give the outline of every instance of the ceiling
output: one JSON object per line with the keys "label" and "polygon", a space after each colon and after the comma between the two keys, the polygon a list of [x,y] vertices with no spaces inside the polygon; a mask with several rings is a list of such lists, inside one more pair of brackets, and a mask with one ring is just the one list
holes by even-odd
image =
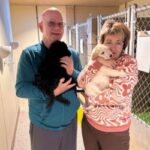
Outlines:
{"label": "ceiling", "polygon": [[118,6],[122,4],[126,4],[124,3],[128,2],[132,0],[10,0],[11,3],[14,4],[32,5],[73,5],[88,6]]}

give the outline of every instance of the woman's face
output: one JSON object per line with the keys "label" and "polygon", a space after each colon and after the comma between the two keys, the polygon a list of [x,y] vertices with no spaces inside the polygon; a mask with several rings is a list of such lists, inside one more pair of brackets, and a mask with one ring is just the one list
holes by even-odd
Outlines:
{"label": "woman's face", "polygon": [[111,50],[113,54],[113,58],[116,59],[118,59],[120,56],[123,50],[123,46],[124,42],[123,43],[124,39],[123,36],[121,34],[117,34],[113,35],[110,34],[106,35],[105,36],[104,43],[103,44],[109,47]]}

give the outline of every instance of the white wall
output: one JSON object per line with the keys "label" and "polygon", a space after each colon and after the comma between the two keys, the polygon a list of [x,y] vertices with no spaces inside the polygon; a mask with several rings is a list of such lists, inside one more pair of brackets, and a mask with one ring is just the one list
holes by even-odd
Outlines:
{"label": "white wall", "polygon": [[[18,103],[17,99],[15,95],[14,85],[15,77],[15,72],[13,63],[9,64],[4,63],[8,60],[8,58],[4,59],[1,59],[0,57],[0,150],[10,150],[13,142],[15,129],[16,127],[16,122],[19,109],[18,107]],[[0,0],[1,5],[0,6],[0,45],[3,46],[9,46],[11,41],[13,41],[12,37],[11,24],[10,12],[9,5],[9,0]],[[11,57],[10,55],[9,58]]]}

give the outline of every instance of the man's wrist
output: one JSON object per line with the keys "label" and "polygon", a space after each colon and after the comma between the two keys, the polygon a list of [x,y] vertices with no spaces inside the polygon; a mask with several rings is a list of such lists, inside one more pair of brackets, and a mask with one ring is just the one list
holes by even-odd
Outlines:
{"label": "man's wrist", "polygon": [[57,89],[58,88],[54,89],[53,94],[53,95],[55,98],[58,94]]}

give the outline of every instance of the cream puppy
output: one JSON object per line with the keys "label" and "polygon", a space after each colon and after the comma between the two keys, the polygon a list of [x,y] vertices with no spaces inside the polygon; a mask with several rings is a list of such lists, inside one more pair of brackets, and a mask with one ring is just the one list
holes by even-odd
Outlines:
{"label": "cream puppy", "polygon": [[[90,82],[86,85],[85,86],[85,91],[86,95],[90,96],[94,96],[94,97],[98,95],[100,91],[106,89],[109,85],[109,77],[125,77],[126,75],[126,73],[125,72],[121,70],[121,71],[113,69],[103,65],[104,66],[101,66],[99,70]],[[106,46],[101,44],[97,44],[95,48],[92,50],[91,59],[92,60],[93,60],[98,57],[101,57],[105,59],[112,59],[112,53],[110,49]]]}

